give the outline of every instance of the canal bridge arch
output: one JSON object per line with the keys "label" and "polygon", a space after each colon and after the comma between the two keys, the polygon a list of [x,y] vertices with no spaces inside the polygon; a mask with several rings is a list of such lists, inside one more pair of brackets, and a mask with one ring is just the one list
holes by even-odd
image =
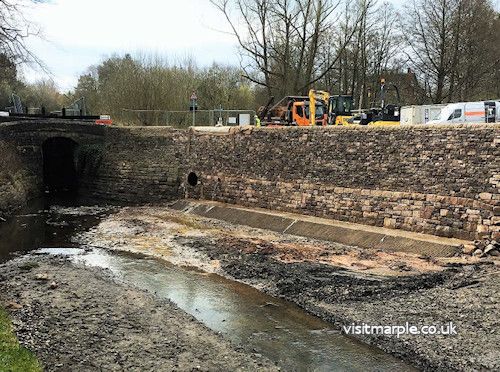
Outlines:
{"label": "canal bridge arch", "polygon": [[19,160],[24,166],[26,179],[30,180],[32,188],[36,190],[63,191],[76,192],[80,184],[80,178],[84,176],[85,154],[95,152],[95,148],[103,144],[105,135],[105,128],[94,124],[80,121],[64,120],[45,120],[39,121],[30,120],[3,124],[0,127],[0,139],[15,146]]}
{"label": "canal bridge arch", "polygon": [[42,145],[43,183],[46,191],[55,192],[69,192],[73,193],[78,190],[79,180],[79,174],[78,170],[79,166],[77,157],[79,144],[71,138],[58,136],[56,137],[51,137],[45,140]]}

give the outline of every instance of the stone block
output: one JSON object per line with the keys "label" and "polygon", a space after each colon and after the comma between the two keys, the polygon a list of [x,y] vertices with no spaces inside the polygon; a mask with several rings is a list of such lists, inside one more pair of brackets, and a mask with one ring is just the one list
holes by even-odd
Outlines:
{"label": "stone block", "polygon": [[449,212],[449,210],[447,209],[441,209],[440,212],[440,216],[444,217],[448,216]]}
{"label": "stone block", "polygon": [[384,227],[391,228],[395,228],[396,226],[396,219],[392,218],[384,218]]}
{"label": "stone block", "polygon": [[490,193],[484,192],[479,194],[479,198],[483,200],[491,200],[492,198],[492,194]]}
{"label": "stone block", "polygon": [[489,231],[489,226],[485,225],[477,225],[477,232],[480,233],[485,233]]}

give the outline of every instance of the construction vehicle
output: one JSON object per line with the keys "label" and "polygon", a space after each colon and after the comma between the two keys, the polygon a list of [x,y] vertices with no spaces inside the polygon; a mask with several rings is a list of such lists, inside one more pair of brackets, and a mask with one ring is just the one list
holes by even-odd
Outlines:
{"label": "construction vehicle", "polygon": [[311,107],[315,107],[319,101],[320,102],[327,107],[327,125],[349,125],[348,121],[352,116],[353,97],[349,95],[341,95],[331,96],[327,91],[313,90],[309,90],[309,101],[315,103],[313,106],[311,103]]}
{"label": "construction vehicle", "polygon": [[266,106],[262,107],[258,110],[258,116],[261,120],[261,124],[267,126],[286,126],[290,125],[295,126],[327,125],[328,119],[326,112],[326,105],[322,100],[316,99],[319,97],[313,97],[313,104],[311,105],[310,97],[304,96],[286,96],[273,106],[269,108],[271,99]]}
{"label": "construction vehicle", "polygon": [[[400,125],[400,117],[401,101],[398,87],[394,84],[386,85],[386,82],[384,78],[382,78],[380,84],[380,110],[372,109],[372,113],[373,113],[371,125]],[[387,94],[390,90],[394,90],[396,94],[397,100],[397,104],[387,104]]]}
{"label": "construction vehicle", "polygon": [[[349,123],[354,123],[359,121],[359,124],[364,125],[384,126],[389,125],[400,125],[400,111],[401,107],[400,103],[401,101],[398,87],[394,84],[387,85],[383,77],[380,82],[380,89],[378,94],[375,94],[374,99],[371,104],[371,108],[360,113],[360,114],[349,119]],[[393,90],[396,94],[397,104],[387,104],[387,93]],[[369,99],[371,96],[370,90],[368,93]],[[376,104],[380,102],[380,105]]]}
{"label": "construction vehicle", "polygon": [[335,96],[331,96],[328,103],[328,116],[330,125],[351,125],[350,120],[353,116],[352,111],[353,103],[353,99],[352,95],[339,95]]}
{"label": "construction vehicle", "polygon": [[311,89],[308,94],[309,98],[310,110],[310,125],[315,126],[317,121],[313,119],[316,118],[316,107],[323,107],[322,112],[325,117],[321,125],[328,125],[328,114],[326,114],[324,109],[328,107],[330,99],[330,95],[327,91],[315,90]]}
{"label": "construction vehicle", "polygon": [[265,106],[261,106],[257,111],[256,115],[260,122],[264,121],[266,117],[267,117],[275,98],[274,96],[271,96]]}
{"label": "construction vehicle", "polygon": [[353,97],[348,95],[342,95],[332,96],[325,91],[311,89],[308,96],[287,96],[271,107],[274,97],[270,98],[266,105],[261,107],[258,111],[258,117],[264,125],[270,126],[271,125],[277,126],[286,125],[309,126],[344,125],[349,125],[348,121],[352,116]]}

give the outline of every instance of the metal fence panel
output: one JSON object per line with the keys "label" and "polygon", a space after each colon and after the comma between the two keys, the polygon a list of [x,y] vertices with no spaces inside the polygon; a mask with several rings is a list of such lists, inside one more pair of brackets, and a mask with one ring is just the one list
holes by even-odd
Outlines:
{"label": "metal fence panel", "polygon": [[126,125],[147,126],[170,126],[181,129],[193,126],[226,126],[249,125],[255,125],[255,110],[197,110],[193,115],[193,111],[174,111],[152,110],[140,110],[122,109],[122,117],[117,119]]}

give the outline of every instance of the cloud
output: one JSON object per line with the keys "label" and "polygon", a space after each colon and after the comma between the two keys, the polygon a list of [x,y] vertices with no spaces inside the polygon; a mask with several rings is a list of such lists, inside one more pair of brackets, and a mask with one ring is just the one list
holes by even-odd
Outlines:
{"label": "cloud", "polygon": [[[227,26],[221,14],[206,0],[163,0],[145,0],[139,1],[121,0],[56,0],[32,5],[28,11],[30,19],[41,26],[46,41],[35,39],[29,40],[29,45],[45,62],[54,75],[54,79],[61,89],[66,90],[76,83],[78,75],[90,65],[98,63],[103,57],[118,53],[141,51],[145,53],[149,51],[168,56],[193,56],[201,65],[207,65],[214,61],[230,63],[238,63],[234,38],[217,30],[228,31]],[[40,72],[27,69],[25,73],[26,78],[31,81],[41,77]]]}

